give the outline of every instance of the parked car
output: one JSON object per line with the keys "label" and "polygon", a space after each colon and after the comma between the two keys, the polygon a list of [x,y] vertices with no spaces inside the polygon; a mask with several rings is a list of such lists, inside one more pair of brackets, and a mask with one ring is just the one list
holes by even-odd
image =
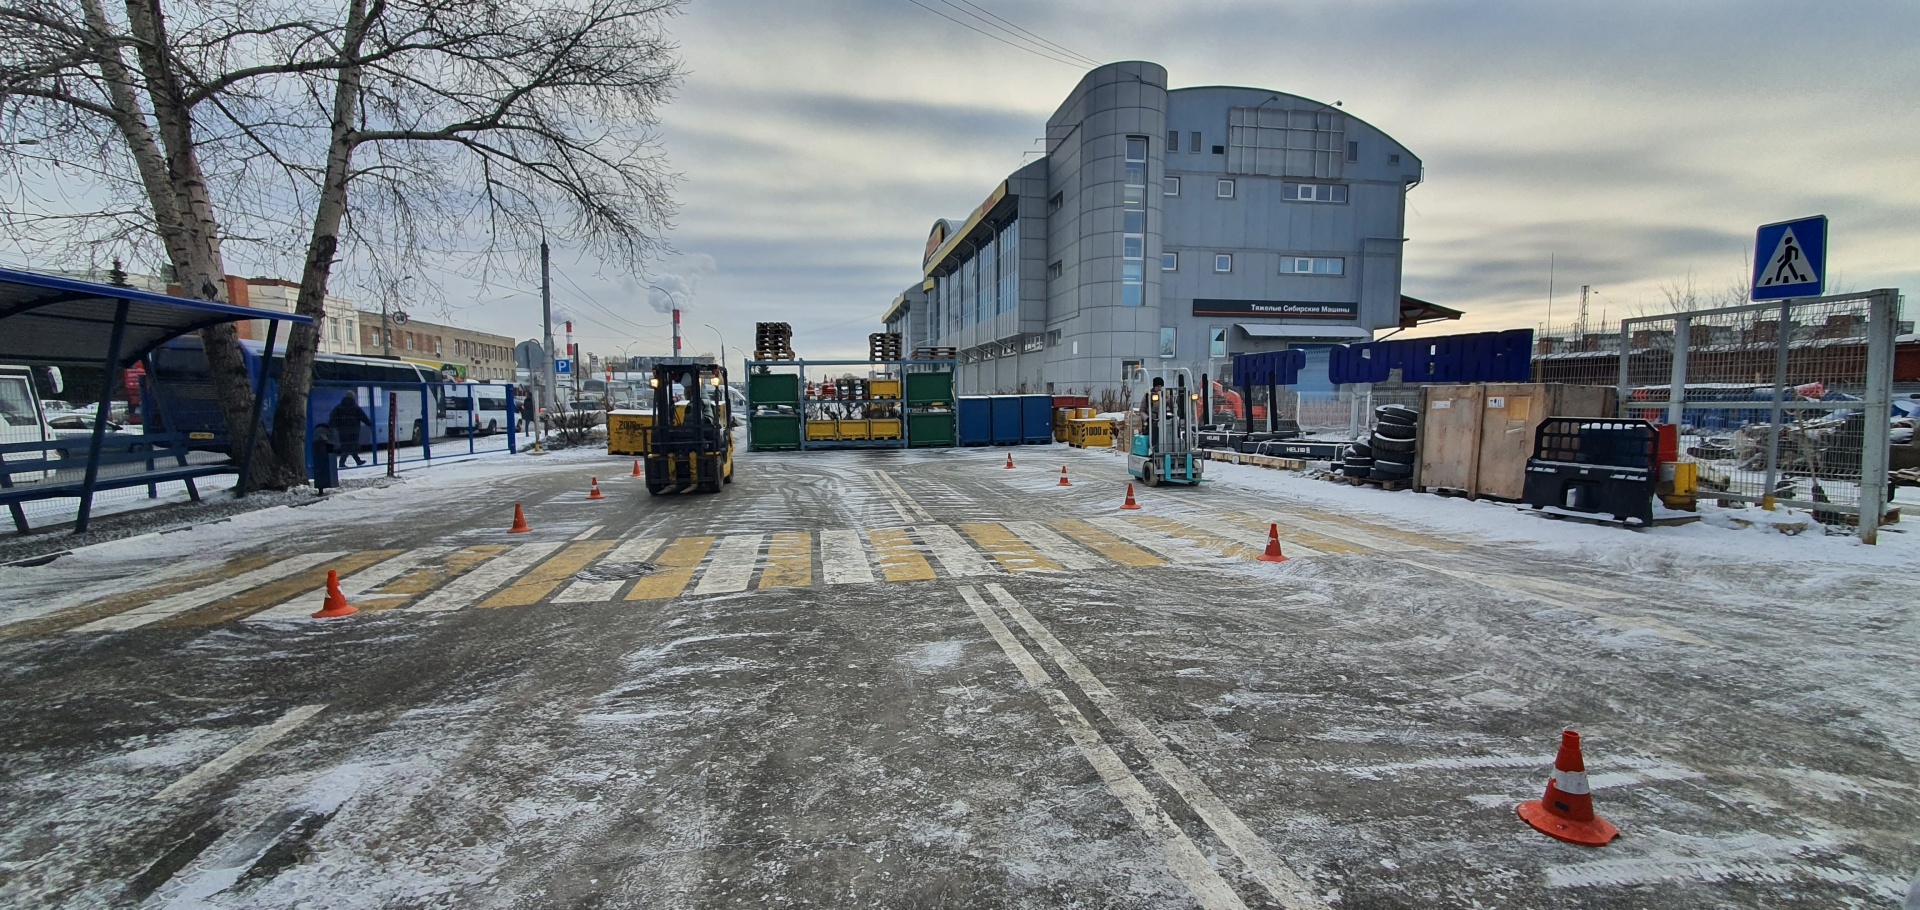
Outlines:
{"label": "parked car", "polygon": [[[84,458],[87,452],[86,443],[92,436],[95,418],[92,413],[70,412],[56,416],[48,415],[47,424],[55,440],[72,443],[59,446],[56,450],[62,458]],[[140,434],[143,428],[108,421],[106,427],[107,433]]]}

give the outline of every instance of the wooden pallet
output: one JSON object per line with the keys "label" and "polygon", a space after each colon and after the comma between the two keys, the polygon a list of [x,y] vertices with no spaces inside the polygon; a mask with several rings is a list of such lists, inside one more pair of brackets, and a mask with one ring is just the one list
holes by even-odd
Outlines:
{"label": "wooden pallet", "polygon": [[1388,492],[1394,492],[1412,489],[1411,478],[1399,479],[1383,479],[1367,477],[1350,477],[1343,474],[1330,474],[1327,479],[1337,483],[1343,482],[1351,486],[1372,486]]}
{"label": "wooden pallet", "polygon": [[1207,459],[1211,461],[1264,467],[1274,469],[1301,471],[1306,469],[1305,460],[1241,453],[1233,450],[1209,449],[1204,451]]}

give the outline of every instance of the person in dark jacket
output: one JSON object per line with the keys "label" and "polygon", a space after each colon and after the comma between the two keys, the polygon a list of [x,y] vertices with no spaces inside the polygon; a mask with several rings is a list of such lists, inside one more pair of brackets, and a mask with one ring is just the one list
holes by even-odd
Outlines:
{"label": "person in dark jacket", "polygon": [[360,454],[360,427],[363,423],[370,428],[374,425],[366,412],[359,406],[354,393],[347,393],[330,413],[327,423],[335,435],[340,468],[345,467],[347,458],[351,456],[357,466],[365,463]]}

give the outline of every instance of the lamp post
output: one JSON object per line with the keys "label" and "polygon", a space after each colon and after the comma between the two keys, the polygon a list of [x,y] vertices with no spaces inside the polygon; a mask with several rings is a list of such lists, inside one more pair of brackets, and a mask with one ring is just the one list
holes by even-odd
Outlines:
{"label": "lamp post", "polygon": [[724,368],[726,364],[724,336],[719,330],[710,324],[703,324],[703,326],[715,332],[720,341],[720,365]]}
{"label": "lamp post", "polygon": [[671,314],[672,320],[672,345],[671,356],[676,359],[680,356],[681,348],[680,321],[680,312],[682,305],[676,296],[674,291],[655,285],[646,285],[651,289],[660,291],[668,296],[673,305]]}

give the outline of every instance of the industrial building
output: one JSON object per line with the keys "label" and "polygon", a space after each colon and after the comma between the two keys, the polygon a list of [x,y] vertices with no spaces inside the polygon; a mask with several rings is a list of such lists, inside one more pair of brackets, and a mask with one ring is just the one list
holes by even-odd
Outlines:
{"label": "industrial building", "polygon": [[1177,367],[1218,376],[1232,354],[1369,340],[1375,332],[1461,314],[1400,294],[1406,193],[1422,180],[1422,161],[1393,138],[1338,106],[1268,89],[1216,86],[1168,89],[1165,68],[1137,60],[1106,65],[1088,72],[1046,123],[1046,155],[1009,174],[968,217],[935,220],[924,247],[921,279],[894,299],[882,319],[888,330],[905,334],[908,348],[953,347],[960,362],[958,385],[965,394],[1019,391],[1098,394],[1148,372]]}

